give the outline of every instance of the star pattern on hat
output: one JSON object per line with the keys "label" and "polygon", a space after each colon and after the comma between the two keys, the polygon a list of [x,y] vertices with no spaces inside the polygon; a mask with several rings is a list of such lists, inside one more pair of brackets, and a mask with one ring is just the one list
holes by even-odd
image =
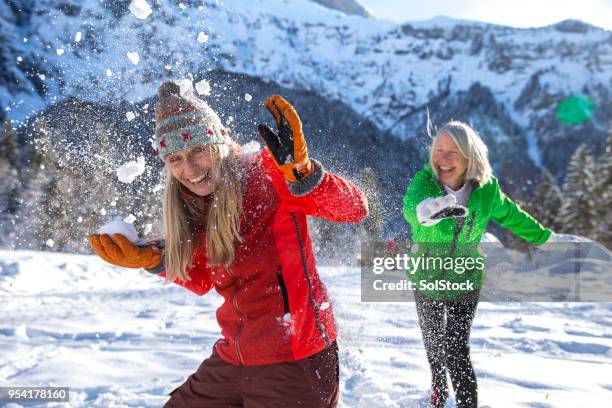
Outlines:
{"label": "star pattern on hat", "polygon": [[187,133],[182,133],[181,137],[183,142],[187,142],[187,141],[191,140],[191,136],[190,134],[186,132]]}
{"label": "star pattern on hat", "polygon": [[165,143],[165,139],[162,139],[160,142],[160,148],[166,148],[167,146],[166,141]]}
{"label": "star pattern on hat", "polygon": [[212,128],[208,128],[207,130],[207,134],[211,136],[215,135],[214,134],[214,132]]}

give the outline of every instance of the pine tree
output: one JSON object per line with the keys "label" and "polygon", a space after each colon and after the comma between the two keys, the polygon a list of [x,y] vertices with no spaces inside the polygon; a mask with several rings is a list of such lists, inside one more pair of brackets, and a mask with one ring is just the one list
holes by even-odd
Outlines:
{"label": "pine tree", "polygon": [[16,135],[9,121],[5,121],[0,131],[0,226],[0,244],[4,246],[11,243],[14,231],[15,214],[19,205],[19,188],[20,184],[17,163],[17,150]]}
{"label": "pine tree", "polygon": [[19,184],[17,164],[17,153],[16,134],[9,122],[5,121],[0,131],[0,207],[2,214],[15,212],[17,205],[16,197]]}
{"label": "pine tree", "polygon": [[54,143],[46,122],[43,118],[38,118],[33,125],[33,133],[36,152],[28,172],[29,178],[23,204],[20,209],[19,216],[21,220],[20,230],[22,231],[20,238],[20,246],[35,249],[48,249],[46,243],[57,240],[57,229],[58,219],[61,212],[59,206],[61,198],[58,189],[58,180],[60,176],[59,159],[54,149]]}
{"label": "pine tree", "polygon": [[562,191],[562,203],[557,220],[560,226],[560,231],[566,233],[588,237],[592,237],[599,221],[599,214],[597,210],[597,200],[595,196],[595,171],[594,158],[588,153],[586,144],[581,144],[574,153],[568,166],[567,172]]}
{"label": "pine tree", "polygon": [[595,194],[598,199],[598,206],[599,221],[594,232],[594,238],[599,242],[605,245],[609,248],[612,248],[612,156],[612,128],[610,128],[605,150],[602,155],[598,158],[596,183],[595,188]]}
{"label": "pine tree", "polygon": [[16,134],[9,121],[5,120],[0,131],[0,157],[8,161],[12,166],[17,167],[17,138]]}
{"label": "pine tree", "polygon": [[548,171],[544,171],[538,183],[535,188],[533,196],[530,201],[529,210],[528,212],[536,218],[541,223],[546,227],[558,232],[561,227],[557,219],[557,215],[562,202],[561,195],[561,191],[554,178]]}

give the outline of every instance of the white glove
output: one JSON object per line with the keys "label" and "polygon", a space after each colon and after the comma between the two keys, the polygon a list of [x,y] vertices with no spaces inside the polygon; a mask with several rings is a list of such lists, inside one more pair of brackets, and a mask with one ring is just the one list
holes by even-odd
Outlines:
{"label": "white glove", "polygon": [[467,208],[460,206],[456,206],[456,196],[449,194],[445,196],[434,198],[429,198],[424,200],[418,204],[416,209],[417,213],[417,218],[420,224],[426,226],[432,226],[436,224],[446,217],[432,218],[435,215],[444,209],[452,207],[458,209],[462,209],[466,211],[462,216],[466,216],[468,211]]}

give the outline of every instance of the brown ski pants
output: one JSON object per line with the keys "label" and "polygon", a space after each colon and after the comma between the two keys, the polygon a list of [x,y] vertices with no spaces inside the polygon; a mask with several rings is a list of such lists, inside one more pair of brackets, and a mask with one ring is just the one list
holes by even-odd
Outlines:
{"label": "brown ski pants", "polygon": [[339,373],[337,344],[334,342],[332,346],[314,355],[304,359],[290,362],[256,366],[234,366],[221,359],[215,351],[183,384],[170,393],[170,398],[163,408],[327,408],[336,408],[339,397]]}

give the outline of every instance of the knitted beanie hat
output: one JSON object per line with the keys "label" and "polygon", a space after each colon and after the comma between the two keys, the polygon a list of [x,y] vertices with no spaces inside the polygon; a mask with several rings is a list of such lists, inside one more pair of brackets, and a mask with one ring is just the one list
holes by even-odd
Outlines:
{"label": "knitted beanie hat", "polygon": [[166,81],[159,88],[158,93],[159,99],[155,107],[155,116],[156,124],[154,145],[156,152],[163,161],[166,155],[176,151],[201,144],[218,144],[229,145],[231,141],[226,128],[224,128],[217,114],[203,101],[195,97],[191,92],[181,95],[179,83],[172,81]]}

